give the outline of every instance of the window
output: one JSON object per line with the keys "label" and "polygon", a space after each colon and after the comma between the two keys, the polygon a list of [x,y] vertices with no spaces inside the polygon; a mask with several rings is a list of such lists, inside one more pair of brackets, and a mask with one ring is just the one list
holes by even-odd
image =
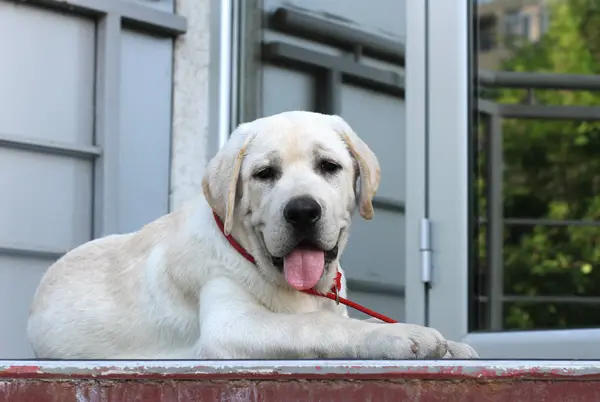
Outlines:
{"label": "window", "polygon": [[478,37],[478,47],[481,52],[485,52],[493,50],[497,45],[496,39],[497,37],[497,19],[493,16],[487,16],[483,17],[480,17],[478,21],[479,26]]}
{"label": "window", "polygon": [[540,34],[544,34],[548,31],[550,22],[549,19],[549,11],[547,7],[541,7],[540,12],[540,17],[539,15],[540,21]]}
{"label": "window", "polygon": [[529,40],[531,37],[531,17],[529,14],[518,11],[512,11],[505,14],[505,22],[504,26],[505,44],[510,47],[517,44],[519,40]]}

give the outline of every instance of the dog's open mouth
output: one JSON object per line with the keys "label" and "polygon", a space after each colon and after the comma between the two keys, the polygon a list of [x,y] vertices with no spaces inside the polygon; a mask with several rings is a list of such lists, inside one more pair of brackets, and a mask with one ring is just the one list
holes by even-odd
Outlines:
{"label": "dog's open mouth", "polygon": [[332,250],[323,250],[311,242],[306,240],[301,242],[287,255],[283,257],[272,257],[272,261],[275,266],[283,269],[284,276],[289,285],[298,290],[304,290],[313,288],[320,279],[323,273],[325,266],[336,258],[338,254],[338,248],[337,244]]}
{"label": "dog's open mouth", "polygon": [[[324,252],[325,263],[329,263],[336,259],[338,254],[338,245],[331,249],[326,251],[324,251],[313,243],[307,240],[304,240],[298,244],[294,249],[319,250]],[[279,268],[283,268],[284,262],[284,257],[272,257],[272,262],[275,266]]]}

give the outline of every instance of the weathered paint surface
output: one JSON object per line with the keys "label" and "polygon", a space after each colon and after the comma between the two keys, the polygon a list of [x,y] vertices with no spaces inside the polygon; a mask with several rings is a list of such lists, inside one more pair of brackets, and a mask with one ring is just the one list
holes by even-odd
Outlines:
{"label": "weathered paint surface", "polygon": [[82,379],[61,381],[27,380],[22,379],[12,380],[0,380],[0,402],[136,402],[249,401],[253,402],[324,401],[344,401],[351,402],[420,401],[425,402],[450,401],[475,402],[498,401],[525,402],[578,401],[600,401],[600,384],[593,381],[504,381],[500,382],[468,380],[463,381],[423,380],[396,381],[392,380],[310,380],[306,381],[290,380],[254,381],[250,380],[218,381],[155,380],[151,381],[91,380]]}
{"label": "weathered paint surface", "polygon": [[537,401],[600,401],[600,361],[534,361],[414,361],[409,362],[371,361],[222,361],[212,362],[190,361],[38,361],[5,362],[0,361],[0,402],[26,401],[37,402],[106,402],[139,401],[180,402],[206,400],[229,401],[382,401],[478,401]]}
{"label": "weathered paint surface", "polygon": [[232,401],[270,402],[305,401],[345,401],[349,402],[421,401],[425,402],[450,401],[476,402],[495,401],[527,402],[576,401],[600,401],[600,384],[594,381],[504,381],[500,382],[468,380],[463,381],[421,380],[398,381],[390,380],[304,380],[259,381],[245,380],[226,381],[180,380],[125,381],[119,380],[26,380],[22,379],[12,380],[0,380],[0,402],[151,402]]}

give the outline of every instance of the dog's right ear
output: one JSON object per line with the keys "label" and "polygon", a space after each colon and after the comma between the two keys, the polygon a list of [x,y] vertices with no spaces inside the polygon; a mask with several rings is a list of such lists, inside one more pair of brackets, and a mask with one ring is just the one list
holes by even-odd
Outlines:
{"label": "dog's right ear", "polygon": [[239,126],[234,130],[229,139],[208,164],[202,182],[203,190],[206,200],[215,213],[224,221],[224,231],[226,235],[230,234],[233,224],[233,215],[236,199],[237,186],[242,163],[248,146],[256,134],[251,129],[251,125],[247,123]]}

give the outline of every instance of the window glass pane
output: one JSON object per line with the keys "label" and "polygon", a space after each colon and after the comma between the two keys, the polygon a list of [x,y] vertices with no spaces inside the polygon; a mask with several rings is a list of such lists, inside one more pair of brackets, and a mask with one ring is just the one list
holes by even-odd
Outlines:
{"label": "window glass pane", "polygon": [[[486,2],[474,1],[475,32],[474,57],[478,73],[471,151],[474,172],[471,176],[473,225],[470,306],[470,330],[475,331],[490,331],[583,328],[600,327],[600,156],[600,30],[600,10],[597,0],[493,0]],[[495,30],[496,41],[490,46],[490,30]],[[495,28],[488,28],[493,20]]]}

